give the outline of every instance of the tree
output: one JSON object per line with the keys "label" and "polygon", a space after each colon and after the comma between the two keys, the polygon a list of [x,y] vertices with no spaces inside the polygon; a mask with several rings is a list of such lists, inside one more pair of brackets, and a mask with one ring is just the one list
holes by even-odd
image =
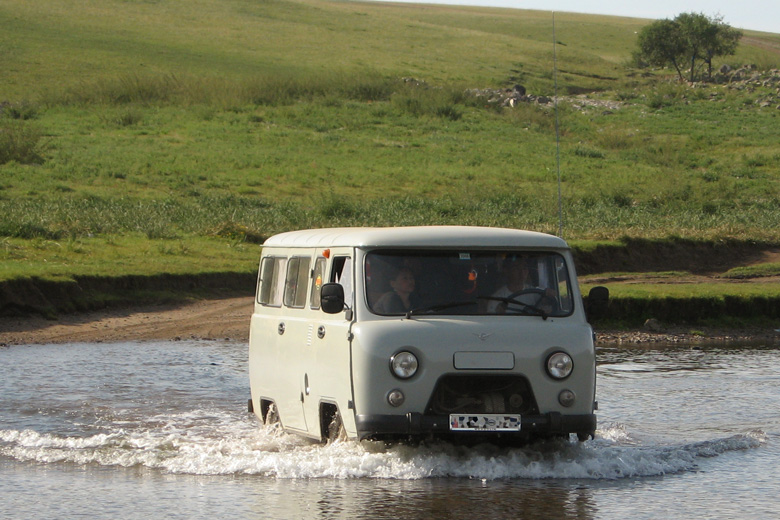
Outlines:
{"label": "tree", "polygon": [[700,67],[707,64],[707,75],[711,77],[713,57],[734,54],[742,33],[722,22],[722,17],[711,18],[699,13],[682,13],[673,20],[664,19],[656,21],[641,30],[638,40],[639,51],[637,56],[651,65],[660,66],[673,66],[677,72],[680,80],[684,80],[683,72],[687,69],[689,73],[689,81],[695,81]]}
{"label": "tree", "polygon": [[712,20],[713,23],[710,29],[711,35],[704,47],[704,55],[702,58],[708,67],[708,77],[712,77],[712,61],[714,57],[719,56],[734,55],[738,44],[743,34],[739,30],[732,28],[727,24],[722,23],[722,16]]}
{"label": "tree", "polygon": [[672,20],[664,19],[655,22],[643,28],[639,35],[639,58],[646,61],[649,65],[662,66],[673,65],[682,81],[682,68],[685,52],[685,43],[677,22]]}

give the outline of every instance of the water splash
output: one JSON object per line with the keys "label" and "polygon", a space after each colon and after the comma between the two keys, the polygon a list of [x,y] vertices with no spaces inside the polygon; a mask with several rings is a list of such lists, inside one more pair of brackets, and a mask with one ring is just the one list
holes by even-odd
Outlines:
{"label": "water splash", "polygon": [[354,479],[363,478],[408,480],[442,477],[471,478],[488,480],[507,479],[615,479],[657,476],[696,470],[703,459],[717,457],[730,452],[760,448],[766,441],[766,435],[759,431],[682,445],[640,445],[619,423],[599,430],[596,440],[580,443],[558,441],[513,449],[484,445],[470,448],[443,443],[386,446],[375,442],[342,442],[325,446],[259,426],[256,420],[245,415],[213,410],[147,418],[144,422],[116,421],[110,431],[81,437],[64,436],[27,430],[0,430],[0,455],[21,461],[152,468],[173,473],[207,475],[258,475],[280,479],[315,478]]}

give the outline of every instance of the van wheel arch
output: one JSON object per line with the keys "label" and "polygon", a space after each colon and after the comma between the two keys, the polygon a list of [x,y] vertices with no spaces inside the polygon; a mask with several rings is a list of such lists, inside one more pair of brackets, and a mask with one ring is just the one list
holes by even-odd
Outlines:
{"label": "van wheel arch", "polygon": [[345,431],[341,414],[336,404],[324,402],[320,406],[320,422],[321,440],[329,444],[346,440],[347,436]]}
{"label": "van wheel arch", "polygon": [[261,417],[264,424],[269,426],[274,425],[280,423],[280,419],[279,417],[278,410],[274,401],[264,399],[260,401],[260,405]]}

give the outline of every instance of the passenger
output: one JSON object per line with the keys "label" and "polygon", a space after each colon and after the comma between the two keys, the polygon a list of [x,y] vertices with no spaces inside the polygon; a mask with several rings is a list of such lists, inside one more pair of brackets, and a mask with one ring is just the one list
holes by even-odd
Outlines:
{"label": "passenger", "polygon": [[[531,259],[511,258],[504,261],[504,269],[506,280],[506,284],[493,293],[492,297],[487,306],[487,314],[503,314],[509,311],[521,311],[527,305],[541,308],[549,312],[552,307],[549,303],[554,299],[554,292],[550,289],[542,290],[534,285],[531,275]],[[515,304],[499,300],[511,297],[519,303]],[[522,291],[530,291],[525,293]]]}
{"label": "passenger", "polygon": [[381,296],[374,306],[374,311],[380,314],[402,314],[412,309],[416,305],[415,282],[415,278],[411,268],[405,267],[399,270],[394,279],[389,282],[393,291],[388,292]]}

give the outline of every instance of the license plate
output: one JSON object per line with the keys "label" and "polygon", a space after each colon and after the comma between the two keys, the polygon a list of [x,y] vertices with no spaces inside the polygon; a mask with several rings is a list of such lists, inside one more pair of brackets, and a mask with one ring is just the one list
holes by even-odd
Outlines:
{"label": "license plate", "polygon": [[521,427],[521,415],[493,414],[450,414],[450,431],[520,431]]}

